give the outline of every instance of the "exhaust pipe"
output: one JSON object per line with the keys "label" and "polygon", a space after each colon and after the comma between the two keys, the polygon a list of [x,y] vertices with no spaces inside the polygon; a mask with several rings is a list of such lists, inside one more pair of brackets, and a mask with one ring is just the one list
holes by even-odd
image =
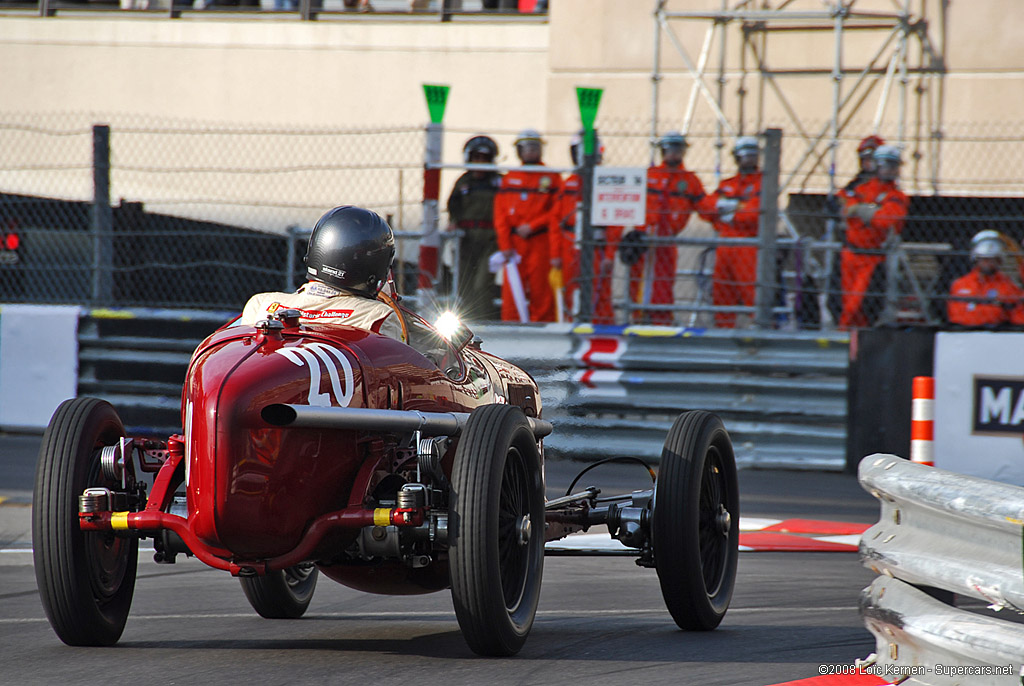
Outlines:
{"label": "exhaust pipe", "polygon": [[[261,417],[269,424],[280,427],[337,429],[382,431],[398,433],[409,433],[420,431],[422,436],[457,436],[461,434],[469,417],[469,413],[423,412],[410,410],[394,410],[335,407],[320,407],[279,403],[266,406],[261,412]],[[543,420],[527,417],[531,430],[537,439],[545,437],[553,431],[552,423]]]}

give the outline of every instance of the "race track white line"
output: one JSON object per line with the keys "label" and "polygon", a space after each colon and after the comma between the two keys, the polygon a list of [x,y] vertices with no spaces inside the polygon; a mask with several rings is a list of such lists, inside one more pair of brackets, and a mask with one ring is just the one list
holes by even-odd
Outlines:
{"label": "race track white line", "polygon": [[[414,611],[406,612],[312,613],[305,618],[307,621],[319,619],[345,619],[356,620],[390,618],[417,618],[432,617],[448,619],[455,619],[455,613],[450,611]],[[646,614],[663,614],[667,611],[663,607],[653,609],[620,609],[598,610],[569,609],[563,610],[542,610],[537,612],[537,617],[606,616],[628,616]],[[139,621],[154,620],[248,619],[258,618],[256,613],[211,613],[195,614],[185,613],[150,615],[130,615],[130,619]],[[781,607],[759,607],[753,608],[729,607],[728,614],[759,614],[784,611],[789,612],[794,608]],[[800,612],[845,612],[858,610],[855,606],[833,606],[827,607],[800,608]],[[30,617],[28,618],[0,618],[0,625],[7,624],[36,623],[47,621],[45,617]]]}

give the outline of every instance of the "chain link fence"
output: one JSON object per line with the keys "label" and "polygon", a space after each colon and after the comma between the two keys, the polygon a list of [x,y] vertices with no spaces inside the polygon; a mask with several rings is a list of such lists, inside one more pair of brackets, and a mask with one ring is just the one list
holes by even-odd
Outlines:
{"label": "chain link fence", "polygon": [[[387,217],[399,236],[399,289],[414,289],[422,206],[425,133],[420,126],[378,130],[257,128],[93,113],[4,114],[0,123],[0,302],[77,303],[99,306],[181,307],[237,310],[253,292],[291,288],[303,272],[300,263],[308,230],[327,207],[350,203],[368,207]],[[944,325],[951,282],[971,269],[970,237],[987,228],[1006,236],[1001,268],[1020,287],[1024,222],[1024,122],[947,126],[941,134],[905,143],[901,185],[911,200],[901,234],[876,252],[883,258],[865,293],[863,308],[869,325],[898,322]],[[826,328],[838,326],[839,252],[845,241],[845,219],[828,203],[830,154],[819,147],[799,168],[808,144],[796,135],[783,135],[778,178],[781,187],[776,269],[762,270],[761,281],[772,290],[775,327]],[[750,303],[731,305],[715,301],[715,263],[723,245],[745,239],[722,239],[702,213],[694,211],[681,233],[657,238],[657,245],[676,247],[670,303],[643,302],[643,279],[622,262],[617,243],[627,231],[607,231],[599,248],[612,257],[610,287],[615,323],[651,321],[651,312],[667,312],[675,325],[715,326],[715,315],[737,307],[739,327],[750,324]],[[706,123],[689,131],[685,165],[698,175],[707,193],[735,172],[731,140]],[[598,121],[606,165],[644,167],[658,160],[649,121]],[[870,127],[851,124],[840,139],[833,186],[841,186],[857,172],[856,145]],[[548,133],[544,159],[554,167],[571,167],[568,150],[574,131]],[[504,151],[500,164],[515,165],[510,132],[496,132]],[[109,126],[108,153],[97,140],[96,125]],[[441,186],[448,189],[458,173],[446,169]],[[446,137],[461,140],[473,132],[448,131]],[[452,275],[446,272],[437,288],[443,295]],[[110,166],[104,185],[104,158]]]}
{"label": "chain link fence", "polygon": [[[1003,245],[1001,271],[1016,288],[1024,287],[1024,220],[1024,179],[1018,172],[1024,162],[1024,122],[982,122],[946,125],[943,131],[904,142],[900,184],[910,203],[900,234],[872,252],[881,259],[866,287],[862,307],[866,322],[860,325],[897,324],[950,325],[947,310],[952,282],[972,270],[971,238],[985,229],[999,232]],[[787,328],[833,328],[839,326],[843,299],[840,251],[848,244],[841,200],[829,202],[830,189],[841,188],[859,172],[857,146],[862,137],[872,133],[870,122],[852,122],[838,140],[837,161],[830,180],[830,147],[789,133],[783,135],[781,151],[777,270],[762,275],[774,291],[775,326]],[[655,242],[678,247],[672,305],[650,305],[657,278],[649,269],[639,289],[636,284],[637,273],[616,260],[613,283],[618,323],[657,321],[658,309],[671,309],[676,325],[716,326],[715,312],[741,311],[739,325],[752,324],[752,314],[731,302],[715,303],[715,263],[723,247],[743,245],[743,239],[721,239],[705,216],[694,210],[681,233]],[[696,173],[708,194],[737,171],[731,153],[735,138],[708,125],[688,131],[685,166]],[[649,120],[600,121],[605,164],[617,166],[660,162]],[[746,267],[738,270],[755,282],[730,285],[757,287],[753,252]],[[1004,301],[1005,323],[1013,324],[1014,300]],[[807,130],[822,131],[826,122],[810,123]],[[656,127],[660,134],[673,127],[667,122]]]}
{"label": "chain link fence", "polygon": [[[129,306],[175,306],[238,309],[253,292],[290,288],[289,241],[298,229],[311,227],[325,209],[341,204],[361,204],[387,217],[397,231],[420,229],[423,132],[416,128],[380,130],[273,130],[83,114],[43,117],[5,115],[0,125],[0,148],[6,152],[0,167],[0,222],[7,236],[16,235],[17,251],[9,251],[0,274],[0,292],[4,301],[80,303]],[[98,210],[96,181],[106,159],[109,165],[109,217]],[[95,150],[94,122],[109,126],[108,150]],[[401,261],[416,260],[415,245],[401,245]]]}

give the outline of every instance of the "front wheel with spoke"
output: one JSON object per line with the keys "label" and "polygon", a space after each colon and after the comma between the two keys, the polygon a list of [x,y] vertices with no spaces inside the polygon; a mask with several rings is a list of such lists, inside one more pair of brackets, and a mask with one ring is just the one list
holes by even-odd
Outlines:
{"label": "front wheel with spoke", "polygon": [[81,397],[64,401],[56,410],[43,436],[37,468],[33,499],[32,530],[35,569],[40,598],[51,625],[63,643],[75,646],[112,645],[119,640],[127,620],[134,592],[138,554],[138,539],[130,534],[117,534],[113,531],[83,532],[79,525],[79,497],[87,487],[121,490],[121,482],[105,476],[101,464],[101,449],[117,443],[125,434],[122,422],[114,408],[104,400]]}
{"label": "front wheel with spoke", "polygon": [[303,563],[287,569],[269,572],[265,576],[247,577],[239,577],[245,595],[253,609],[264,618],[273,619],[298,619],[305,613],[312,599],[317,580],[318,571],[312,563]]}
{"label": "front wheel with spoke", "polygon": [[489,405],[477,409],[471,415],[457,447],[453,468],[449,520],[450,577],[454,607],[463,636],[473,651],[481,655],[506,656],[516,654],[525,642],[533,623],[539,598],[543,563],[544,525],[544,495],[543,476],[538,446],[524,414],[519,408],[506,405]]}
{"label": "front wheel with spoke", "polygon": [[718,626],[727,611],[734,588],[738,560],[739,502],[736,466],[731,441],[719,417],[706,411],[691,411],[682,414],[676,419],[665,441],[656,485],[652,522],[652,542],[655,564],[666,605],[678,626],[686,630],[711,630]]}

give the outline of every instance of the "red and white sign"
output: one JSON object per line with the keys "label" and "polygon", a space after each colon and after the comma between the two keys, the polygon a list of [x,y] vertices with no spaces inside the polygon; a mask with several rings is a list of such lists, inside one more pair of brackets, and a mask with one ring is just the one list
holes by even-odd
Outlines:
{"label": "red and white sign", "polygon": [[646,222],[646,169],[641,167],[609,167],[599,166],[594,169],[594,179],[592,197],[591,223],[595,226],[642,226]]}

